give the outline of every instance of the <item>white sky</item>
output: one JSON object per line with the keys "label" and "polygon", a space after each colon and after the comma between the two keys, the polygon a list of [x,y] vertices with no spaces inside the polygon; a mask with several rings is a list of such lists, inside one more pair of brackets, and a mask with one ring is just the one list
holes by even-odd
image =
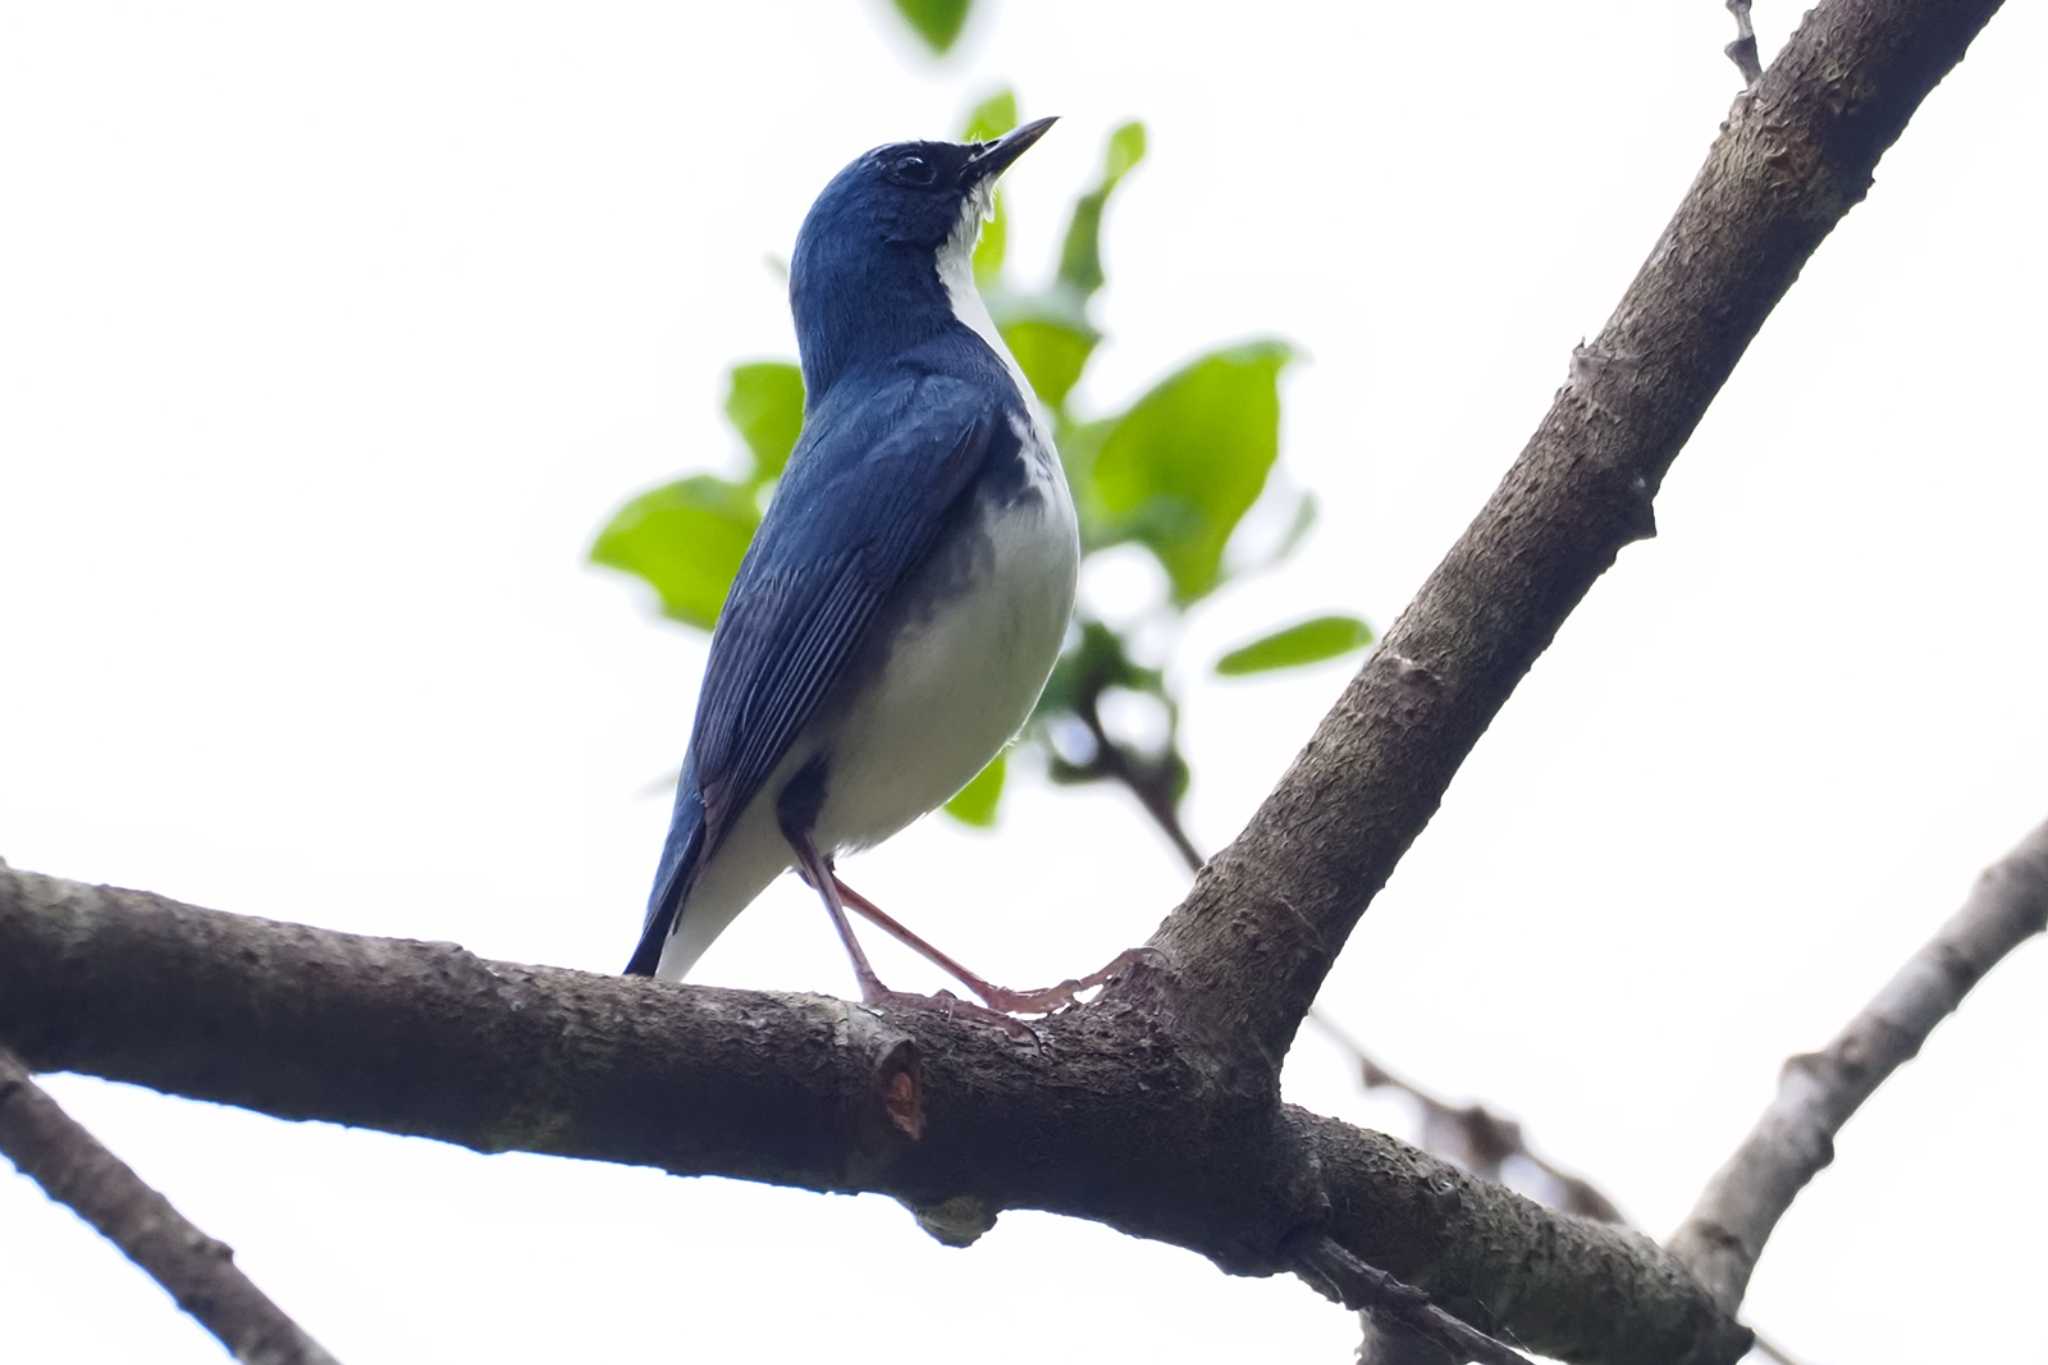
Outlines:
{"label": "white sky", "polygon": [[[1681,196],[1736,88],[1719,0],[1424,6],[1011,3],[981,15],[954,61],[924,61],[879,6],[0,4],[0,854],[19,866],[353,931],[456,940],[489,955],[612,971],[630,950],[667,807],[642,793],[681,756],[703,642],[657,621],[633,583],[580,565],[589,535],[630,492],[736,455],[717,408],[727,362],[791,350],[779,280],[766,268],[831,170],[873,142],[942,133],[999,81],[1065,121],[1011,176],[1016,260],[1037,268],[1115,121],[1145,117],[1153,153],[1111,212],[1105,351],[1084,396],[1110,406],[1201,345],[1277,332],[1313,357],[1290,375],[1284,460],[1327,512],[1299,563],[1213,604],[1185,648],[1196,835],[1212,847],[1237,829],[1343,683],[1344,667],[1226,687],[1199,678],[1222,647],[1308,609],[1361,609],[1384,628],[1495,483]],[[2041,8],[2012,5],[1928,106],[1767,328],[1665,484],[1659,540],[1629,549],[1515,696],[1336,968],[1322,1003],[1397,1068],[1520,1117],[1544,1152],[1594,1178],[1661,1236],[1764,1103],[1784,1055],[1821,1044],[2048,804],[2042,364]],[[262,1118],[69,1077],[50,1088],[346,1360],[888,1359],[946,1351],[997,1365],[1055,1357],[1348,1360],[1352,1324],[1295,1282],[1226,1280],[1191,1255],[1045,1216],[1011,1214],[972,1252],[942,1251],[896,1205],[437,1145]],[[1749,1303],[1753,1321],[1813,1362],[2015,1358],[2004,1309],[2038,1295],[2048,952],[2035,945],[2000,970],[1855,1124],[1769,1249]],[[858,884],[998,979],[1026,984],[1089,968],[1145,936],[1182,887],[1177,862],[1116,796],[1020,783],[993,838],[929,821],[857,862]],[[0,1312],[18,1360],[218,1362],[220,1351],[111,1249],[17,1176],[0,1177]],[[794,883],[775,888],[704,961],[705,982],[846,993],[849,973],[816,906]],[[1403,1105],[1360,1098],[1335,1051],[1307,1036],[1286,1077],[1294,1099],[1403,1132]],[[939,984],[878,943],[891,984]],[[1757,17],[1769,53],[1794,17],[1768,0]]]}

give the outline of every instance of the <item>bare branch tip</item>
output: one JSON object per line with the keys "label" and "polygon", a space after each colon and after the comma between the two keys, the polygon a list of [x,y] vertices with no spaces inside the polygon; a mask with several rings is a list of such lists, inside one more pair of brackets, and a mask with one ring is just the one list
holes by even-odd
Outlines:
{"label": "bare branch tip", "polygon": [[278,1365],[335,1365],[335,1360],[236,1267],[232,1248],[197,1227],[49,1097],[12,1053],[0,1048],[0,1152],[57,1202],[70,1208],[160,1284],[176,1303],[240,1359],[274,1362]]}
{"label": "bare branch tip", "polygon": [[[2048,823],[2042,824],[1984,876],[1964,904],[1822,1051],[1792,1055],[1781,1069],[1778,1092],[1749,1133],[1708,1184],[1670,1244],[1673,1253],[1730,1314],[1739,1306],[1763,1247],[1801,1189],[1835,1158],[1834,1140],[1844,1124],[1899,1066],[1916,1054],[1934,1028],[1960,1005],[1968,989],[2034,930],[2023,918],[2048,902]],[[1980,950],[1966,955],[1967,974],[1943,968],[1942,952],[1966,941]]]}

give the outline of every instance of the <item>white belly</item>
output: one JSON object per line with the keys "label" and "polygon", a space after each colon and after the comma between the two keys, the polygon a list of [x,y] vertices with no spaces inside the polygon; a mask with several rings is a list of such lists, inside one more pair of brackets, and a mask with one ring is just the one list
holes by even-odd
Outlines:
{"label": "white belly", "polygon": [[[855,702],[833,719],[830,736],[819,736],[831,754],[816,835],[821,848],[845,849],[879,842],[949,799],[1015,736],[1030,716],[1059,653],[1073,604],[1078,558],[1075,518],[1064,481],[1055,472],[1037,485],[1038,495],[990,512],[980,528],[987,558],[976,557],[970,581],[926,615],[913,615],[900,627],[878,676],[865,681]],[[947,583],[912,580],[908,593],[945,592]],[[935,561],[926,574],[944,575],[947,566]]]}

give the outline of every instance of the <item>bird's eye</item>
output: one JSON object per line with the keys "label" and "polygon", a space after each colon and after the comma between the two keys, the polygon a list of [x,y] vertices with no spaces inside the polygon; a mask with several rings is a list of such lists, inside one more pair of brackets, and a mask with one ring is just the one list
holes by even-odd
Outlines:
{"label": "bird's eye", "polygon": [[936,175],[935,169],[925,158],[915,155],[906,155],[896,159],[889,168],[890,177],[902,184],[919,187],[928,186],[934,182]]}

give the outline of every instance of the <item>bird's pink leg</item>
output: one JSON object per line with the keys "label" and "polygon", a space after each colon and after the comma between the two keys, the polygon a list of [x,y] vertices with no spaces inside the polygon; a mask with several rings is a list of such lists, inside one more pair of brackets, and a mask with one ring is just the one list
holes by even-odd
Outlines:
{"label": "bird's pink leg", "polygon": [[1102,985],[1122,974],[1138,961],[1154,954],[1148,949],[1129,950],[1095,973],[1038,990],[1015,991],[994,985],[913,933],[839,878],[835,871],[828,874],[845,906],[865,918],[963,983],[992,1009],[1008,1013],[1045,1014],[1075,1003],[1080,992]]}
{"label": "bird's pink leg", "polygon": [[[870,1007],[894,1006],[929,1009],[988,1020],[1016,1038],[1038,1044],[1039,1038],[1029,1025],[1001,1013],[962,1001],[945,992],[929,997],[889,990],[880,981],[850,928],[841,898],[844,889],[826,860],[806,837],[787,836],[798,858],[798,871],[805,881],[818,891],[837,932],[850,957],[861,992],[863,1004]],[[864,915],[876,913],[862,898],[857,901]]]}
{"label": "bird's pink leg", "polygon": [[791,836],[790,843],[799,860],[799,870],[805,881],[818,891],[834,927],[851,960],[864,1004],[874,1005],[893,994],[879,980],[852,931],[841,902],[839,885],[828,862],[808,839]]}

